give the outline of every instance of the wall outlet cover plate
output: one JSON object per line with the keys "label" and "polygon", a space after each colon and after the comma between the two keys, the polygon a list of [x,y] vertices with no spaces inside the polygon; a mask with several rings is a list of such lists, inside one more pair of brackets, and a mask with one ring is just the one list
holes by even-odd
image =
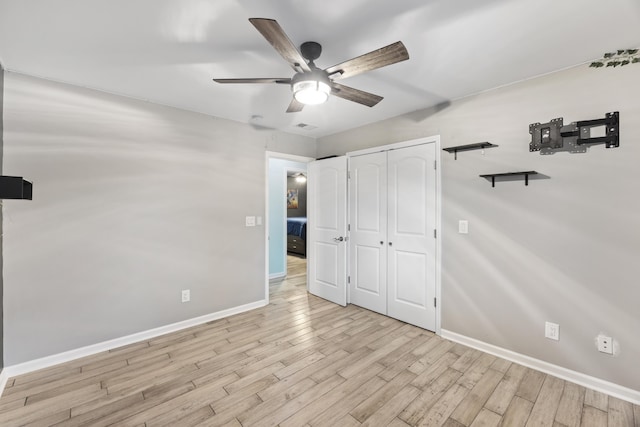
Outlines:
{"label": "wall outlet cover plate", "polygon": [[597,336],[598,350],[599,351],[606,354],[613,354],[613,338],[608,336],[602,335]]}

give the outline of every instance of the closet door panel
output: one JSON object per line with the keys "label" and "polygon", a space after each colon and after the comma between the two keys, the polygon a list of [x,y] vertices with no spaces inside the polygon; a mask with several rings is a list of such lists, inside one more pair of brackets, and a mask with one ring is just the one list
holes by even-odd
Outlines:
{"label": "closet door panel", "polygon": [[395,300],[423,309],[427,306],[426,293],[426,286],[424,286],[424,282],[426,275],[427,262],[425,254],[413,252],[395,250],[391,252],[395,258],[392,263],[395,276],[392,281],[397,284],[395,295]]}
{"label": "closet door panel", "polygon": [[380,152],[350,158],[349,202],[350,232],[350,263],[350,302],[379,313],[386,314],[387,294],[386,276],[387,272],[387,195],[386,188],[387,184],[386,153]]}
{"label": "closet door panel", "polygon": [[360,292],[368,292],[373,295],[381,295],[381,287],[386,285],[386,280],[378,274],[384,268],[381,264],[383,261],[380,248],[360,244],[355,246],[355,252],[354,256],[356,273],[353,281],[356,289]]}
{"label": "closet door panel", "polygon": [[436,188],[434,164],[435,158],[435,144],[426,144],[390,151],[388,155],[388,239],[390,243],[388,258],[388,315],[430,330],[435,330],[435,309],[434,305],[435,291],[435,242],[434,231],[436,226],[435,215]]}

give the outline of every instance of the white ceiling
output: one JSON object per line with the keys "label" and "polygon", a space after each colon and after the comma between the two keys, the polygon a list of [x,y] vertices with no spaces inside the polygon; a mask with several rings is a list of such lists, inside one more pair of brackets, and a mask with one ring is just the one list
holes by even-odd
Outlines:
{"label": "white ceiling", "polygon": [[[323,136],[456,99],[474,93],[596,59],[609,50],[640,47],[640,0],[219,0],[0,0],[0,62],[9,70],[158,103],[269,128],[316,137]],[[284,113],[292,97],[287,85],[222,85],[212,82],[211,78],[260,77],[292,77],[293,71],[248,21],[252,17],[277,19],[295,45],[311,40],[323,44],[323,54],[316,62],[321,69],[400,40],[409,50],[410,60],[347,79],[340,83],[384,96],[384,100],[372,108],[333,97],[324,105],[307,107],[300,113]],[[299,129],[298,123],[311,124],[315,129]]]}

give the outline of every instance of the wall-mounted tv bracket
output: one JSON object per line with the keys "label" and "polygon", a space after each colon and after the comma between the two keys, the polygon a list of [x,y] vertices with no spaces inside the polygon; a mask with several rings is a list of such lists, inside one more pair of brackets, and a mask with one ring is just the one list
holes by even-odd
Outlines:
{"label": "wall-mounted tv bracket", "polygon": [[563,117],[553,119],[549,122],[544,124],[538,123],[529,124],[529,132],[531,135],[531,141],[529,145],[530,151],[539,151],[544,148],[551,148],[555,149],[562,148],[563,144],[561,133],[561,129],[563,126]]}
{"label": "wall-mounted tv bracket", "polygon": [[[572,137],[577,137],[576,145],[595,144],[606,144],[606,148],[614,148],[619,147],[619,112],[606,113],[605,118],[575,122],[569,125],[570,129],[562,129],[561,135],[563,138]],[[592,129],[604,126],[605,136],[592,136]]]}
{"label": "wall-mounted tv bracket", "polygon": [[563,118],[557,118],[543,124],[538,123],[530,124],[529,129],[531,140],[529,147],[530,151],[540,151],[542,155],[563,151],[574,153],[586,153],[588,145],[601,144],[606,144],[606,148],[614,148],[619,146],[619,112],[606,113],[605,118],[575,122],[563,127]]}

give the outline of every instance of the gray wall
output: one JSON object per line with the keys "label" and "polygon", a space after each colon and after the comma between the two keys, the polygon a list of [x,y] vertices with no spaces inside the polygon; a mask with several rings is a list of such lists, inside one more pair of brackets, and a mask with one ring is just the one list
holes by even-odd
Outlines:
{"label": "gray wall", "polygon": [[297,182],[295,178],[291,177],[287,177],[287,189],[298,189],[298,209],[287,209],[287,217],[307,217],[307,186],[306,182],[302,183]]}
{"label": "gray wall", "polygon": [[[8,72],[5,76],[4,173],[29,177],[34,183],[33,201],[4,201],[4,254],[5,362],[8,366],[264,299],[265,272],[264,227],[245,228],[245,215],[265,215],[265,150],[315,157],[315,140],[268,130],[255,129],[247,125],[67,85]],[[191,303],[180,303],[181,289],[191,289]]]}
{"label": "gray wall", "polygon": [[[640,64],[616,69],[589,69],[586,65],[458,100],[439,108],[420,111],[318,140],[318,157],[440,133],[443,147],[487,141],[500,145],[496,148],[459,154],[457,159],[442,151],[442,263],[442,328],[640,391],[640,371],[638,367],[640,319],[640,261],[640,201],[638,185],[640,162]],[[528,152],[528,124],[563,116],[566,122],[599,118],[609,111],[621,111],[621,147],[607,150],[602,146],[593,146],[587,154],[558,153],[548,156]],[[478,174],[535,169],[551,179],[533,180],[527,188],[522,181],[497,183],[495,188]],[[597,352],[594,339],[600,331],[614,337],[620,348],[614,357]],[[544,321],[560,323],[560,342],[544,339]],[[469,235],[456,233],[459,219],[469,220]]]}
{"label": "gray wall", "polygon": [[[3,279],[3,275],[2,236],[3,235],[2,228],[2,222],[3,210],[0,206],[0,373],[4,366],[4,336],[3,332],[4,328],[3,299],[4,292]],[[3,136],[4,132],[3,127],[3,121],[4,113],[3,115],[4,103],[4,70],[0,63],[0,175],[2,175],[2,155],[4,143],[3,142]]]}

